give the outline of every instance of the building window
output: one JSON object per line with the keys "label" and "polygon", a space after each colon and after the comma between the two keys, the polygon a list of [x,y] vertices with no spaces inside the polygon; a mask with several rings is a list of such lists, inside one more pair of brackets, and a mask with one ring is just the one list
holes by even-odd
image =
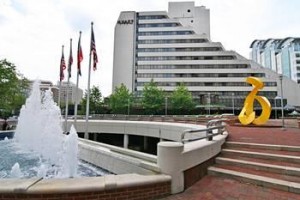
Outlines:
{"label": "building window", "polygon": [[204,43],[209,41],[206,39],[165,39],[163,40],[140,40],[139,39],[138,44],[160,44],[177,43]]}
{"label": "building window", "polygon": [[168,18],[164,15],[152,15],[148,16],[139,16],[139,19],[144,20],[160,19],[163,19]]}
{"label": "building window", "polygon": [[140,61],[160,60],[232,60],[235,58],[232,56],[199,56],[150,56],[148,57],[138,57],[137,60]]}
{"label": "building window", "polygon": [[160,27],[175,27],[180,25],[177,23],[152,23],[154,24],[150,23],[152,24],[139,24],[138,27],[141,28],[145,28]]}
{"label": "building window", "polygon": [[145,36],[160,35],[190,35],[194,33],[193,31],[154,31],[152,32],[139,32],[138,35],[141,36]]}

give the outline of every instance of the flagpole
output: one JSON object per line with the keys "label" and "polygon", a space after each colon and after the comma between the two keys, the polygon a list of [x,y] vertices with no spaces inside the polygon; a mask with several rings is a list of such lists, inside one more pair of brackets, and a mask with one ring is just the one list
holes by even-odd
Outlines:
{"label": "flagpole", "polygon": [[75,128],[77,128],[77,120],[78,104],[78,96],[79,80],[79,76],[81,75],[81,71],[80,67],[82,59],[83,59],[81,45],[81,36],[82,32],[80,30],[79,34],[79,38],[77,52],[77,79],[76,84],[75,97],[75,101],[74,122]]}
{"label": "flagpole", "polygon": [[[60,68],[59,83],[59,90],[58,101],[58,105],[60,109],[61,107],[61,89],[62,75],[63,72],[62,71],[61,61],[60,63]],[[64,45],[62,45],[62,55],[64,51]]]}
{"label": "flagpole", "polygon": [[74,123],[76,129],[77,127],[76,128],[77,123],[76,125],[77,121],[77,117],[78,103],[78,96],[77,98],[78,93],[79,81],[79,73],[77,70],[77,79],[76,84],[75,97],[75,101],[74,116]]}
{"label": "flagpole", "polygon": [[61,79],[59,82],[59,90],[58,103],[59,108],[61,108],[61,99],[60,101],[61,95]]}
{"label": "flagpole", "polygon": [[69,82],[71,75],[71,69],[70,69],[72,64],[70,58],[71,60],[72,49],[71,51],[72,47],[72,38],[70,38],[70,53],[68,63],[68,76],[67,83],[66,94],[67,92],[66,96],[66,100],[65,113],[65,133],[67,133],[67,124],[68,112],[69,96]]}
{"label": "flagpole", "polygon": [[[86,115],[85,119],[86,121],[85,128],[85,132],[84,137],[85,139],[89,139],[88,128],[89,111],[90,95],[90,82],[91,66],[91,56],[92,52],[90,47],[89,60],[88,77],[88,81],[87,94],[86,111]],[[91,32],[93,29],[93,22],[91,22]]]}

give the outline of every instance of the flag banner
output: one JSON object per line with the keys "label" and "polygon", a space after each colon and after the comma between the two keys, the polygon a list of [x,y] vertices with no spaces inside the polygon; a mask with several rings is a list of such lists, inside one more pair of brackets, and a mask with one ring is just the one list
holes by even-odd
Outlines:
{"label": "flag banner", "polygon": [[68,70],[69,78],[71,78],[71,67],[73,63],[72,48],[72,39],[70,39],[70,51],[68,63]]}
{"label": "flag banner", "polygon": [[61,82],[64,78],[64,71],[66,68],[66,66],[64,56],[64,50],[63,52],[64,45],[62,48],[62,53],[60,65],[60,80]]}
{"label": "flag banner", "polygon": [[77,55],[77,65],[78,73],[81,77],[81,63],[83,59],[83,55],[81,45],[81,30],[80,32],[78,44]]}
{"label": "flag banner", "polygon": [[91,34],[91,47],[90,51],[92,55],[93,59],[93,70],[95,71],[97,68],[98,58],[96,48],[95,39],[94,34],[93,27],[92,25]]}

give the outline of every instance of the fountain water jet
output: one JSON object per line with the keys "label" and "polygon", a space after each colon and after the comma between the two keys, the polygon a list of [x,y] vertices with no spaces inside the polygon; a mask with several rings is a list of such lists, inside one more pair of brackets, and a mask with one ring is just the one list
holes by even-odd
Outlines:
{"label": "fountain water jet", "polygon": [[[52,93],[49,89],[41,94],[39,81],[35,81],[33,85],[31,96],[26,100],[26,104],[22,107],[18,121],[18,125],[15,132],[15,139],[22,147],[34,152],[38,152],[42,158],[47,160],[54,168],[56,176],[61,177],[74,177],[77,173],[77,154],[78,150],[77,135],[75,128],[72,127],[70,135],[64,135],[62,128],[62,120],[60,109],[53,100]],[[45,166],[41,165],[43,169],[40,169],[41,174],[45,174]],[[46,169],[50,171],[54,169]]]}

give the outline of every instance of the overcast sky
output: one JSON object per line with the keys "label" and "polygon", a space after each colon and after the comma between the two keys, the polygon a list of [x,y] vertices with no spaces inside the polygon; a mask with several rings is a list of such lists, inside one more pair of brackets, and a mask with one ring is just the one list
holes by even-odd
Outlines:
{"label": "overcast sky", "polygon": [[[0,0],[0,59],[6,58],[17,66],[17,70],[29,79],[36,79],[49,80],[56,84],[59,78],[59,69],[61,53],[61,46],[65,44],[65,59],[68,60],[69,50],[69,40],[73,37],[73,53],[74,61],[71,81],[76,84],[76,53],[79,34],[79,30],[83,31],[82,44],[84,59],[82,65],[82,76],[79,82],[81,88],[86,90],[88,75],[88,58],[90,38],[90,22],[94,21],[94,29],[99,62],[98,69],[91,74],[91,85],[99,86],[103,95],[108,96],[111,92],[112,78],[114,26],[121,11],[167,11],[169,0],[68,0]],[[215,42],[221,42],[227,50],[234,50],[249,59],[249,47],[252,41],[256,39],[295,37],[300,37],[300,10],[300,0],[195,0],[196,6],[204,6],[210,10],[211,26],[211,40]]]}

